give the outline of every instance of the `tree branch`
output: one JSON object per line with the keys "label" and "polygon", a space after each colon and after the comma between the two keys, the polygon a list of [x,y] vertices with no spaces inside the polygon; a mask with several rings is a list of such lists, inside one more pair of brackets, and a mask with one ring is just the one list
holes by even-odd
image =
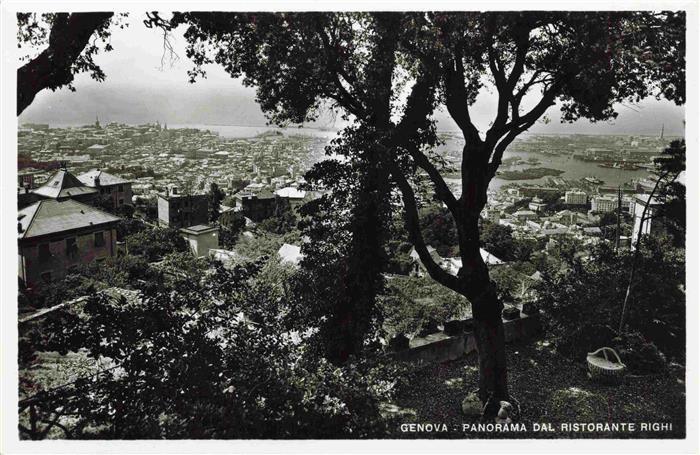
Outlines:
{"label": "tree branch", "polygon": [[546,111],[550,106],[554,105],[555,93],[555,89],[551,88],[545,92],[542,98],[534,108],[524,116],[515,119],[504,127],[504,130],[508,131],[507,135],[497,143],[493,151],[492,158],[490,163],[487,177],[489,181],[494,177],[496,172],[502,161],[502,157],[504,152],[517,136],[531,127]]}
{"label": "tree branch", "polygon": [[519,29],[515,38],[516,44],[516,56],[514,64],[506,84],[508,92],[512,92],[524,71],[526,57],[530,46],[529,37],[530,29],[522,25]]}
{"label": "tree branch", "polygon": [[350,84],[349,76],[345,75],[332,48],[329,38],[326,33],[321,24],[317,21],[316,26],[316,31],[321,39],[326,57],[328,67],[332,70],[328,76],[335,87],[337,91],[337,97],[333,97],[352,114],[359,118],[363,118],[365,113],[362,104],[356,100],[342,84],[339,78],[339,73]]}
{"label": "tree branch", "polygon": [[469,113],[469,102],[466,90],[466,83],[464,77],[464,67],[462,59],[462,52],[460,46],[455,46],[453,53],[453,57],[449,63],[444,69],[444,79],[446,106],[449,113],[455,121],[465,137],[473,140],[479,138],[478,130],[472,122]]}
{"label": "tree branch", "polygon": [[494,147],[499,138],[504,134],[504,127],[508,119],[508,108],[511,103],[513,120],[514,122],[519,116],[518,112],[520,100],[513,93],[517,83],[524,71],[525,60],[529,47],[529,30],[523,26],[519,29],[515,38],[516,44],[516,55],[514,63],[510,73],[506,79],[502,65],[499,69],[497,62],[501,62],[495,54],[495,50],[490,42],[488,53],[489,57],[489,66],[496,82],[496,87],[499,92],[497,114],[492,126],[487,133],[485,141],[488,149]]}
{"label": "tree branch", "polygon": [[37,93],[44,89],[49,88],[55,89],[70,83],[74,78],[72,67],[74,63],[88,44],[92,34],[110,20],[114,13],[110,12],[104,12],[92,13],[61,13],[57,14],[51,29],[48,47],[32,60],[28,62],[17,70],[17,115],[21,114],[33,101]]}
{"label": "tree branch", "polygon": [[391,174],[398,186],[401,192],[404,205],[405,222],[411,241],[428,273],[435,281],[459,293],[463,292],[462,291],[457,277],[448,273],[437,264],[429,253],[420,229],[418,213],[414,192],[409,183],[396,163],[392,161],[391,168]]}
{"label": "tree branch", "polygon": [[457,201],[454,195],[451,191],[440,173],[435,166],[431,163],[426,155],[414,147],[409,146],[408,151],[418,166],[426,172],[435,187],[435,194],[441,201],[445,203],[447,207],[455,218],[456,220],[459,209]]}
{"label": "tree branch", "polygon": [[456,218],[458,208],[456,199],[436,167],[428,158],[411,140],[412,136],[418,131],[428,126],[428,119],[433,109],[434,93],[435,89],[432,77],[427,73],[427,67],[414,85],[407,99],[405,111],[397,127],[395,137],[399,139],[397,144],[409,153],[417,165],[427,173],[435,187],[437,197],[444,203]]}
{"label": "tree branch", "polygon": [[553,84],[544,92],[542,97],[538,103],[526,114],[522,116],[516,121],[511,121],[504,126],[504,131],[509,131],[514,128],[519,128],[525,125],[529,125],[524,129],[528,128],[544,114],[549,107],[555,104],[555,102],[557,87]]}

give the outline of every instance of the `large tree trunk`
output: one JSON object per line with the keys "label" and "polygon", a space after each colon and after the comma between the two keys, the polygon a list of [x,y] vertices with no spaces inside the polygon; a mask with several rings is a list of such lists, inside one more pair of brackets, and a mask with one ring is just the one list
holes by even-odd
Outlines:
{"label": "large tree trunk", "polygon": [[487,267],[480,252],[479,216],[487,201],[486,191],[488,186],[487,164],[482,157],[488,155],[482,148],[482,143],[473,143],[465,146],[464,162],[462,168],[462,179],[463,190],[461,198],[461,216],[457,223],[460,242],[460,251],[463,265],[459,273],[459,279],[463,290],[462,294],[471,302],[477,348],[479,357],[479,397],[483,404],[489,404],[485,410],[484,417],[493,417],[498,411],[498,402],[502,400],[509,401],[504,329],[502,317],[503,304],[498,298],[495,284],[491,281]]}
{"label": "large tree trunk", "polygon": [[[478,264],[478,268],[469,274],[463,274],[461,280],[464,284],[464,294],[471,303],[474,322],[475,338],[479,359],[479,399],[485,404],[490,401],[495,404],[502,400],[509,401],[504,330],[502,316],[503,303],[498,299],[494,283],[490,280],[488,271],[477,248],[477,256],[472,256],[470,260]],[[498,409],[487,409],[485,415],[494,414]]]}
{"label": "large tree trunk", "polygon": [[484,404],[491,398],[495,402],[509,399],[507,379],[507,367],[506,363],[504,330],[501,312],[503,305],[498,299],[493,285],[487,281],[482,297],[473,297],[472,302],[476,342],[479,356],[479,397]]}

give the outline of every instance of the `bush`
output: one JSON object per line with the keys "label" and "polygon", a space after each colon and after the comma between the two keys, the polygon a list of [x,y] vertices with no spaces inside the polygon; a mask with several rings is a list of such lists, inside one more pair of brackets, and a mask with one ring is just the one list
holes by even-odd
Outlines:
{"label": "bush", "polygon": [[290,211],[285,211],[278,216],[273,216],[263,220],[258,225],[259,228],[270,233],[275,234],[282,235],[290,232],[296,228],[297,222],[295,215]]}
{"label": "bush", "polygon": [[119,241],[123,241],[129,236],[140,232],[148,229],[148,226],[139,219],[131,218],[127,218],[119,221],[116,228],[117,238]]}
{"label": "bush", "polygon": [[176,229],[166,228],[154,228],[137,232],[126,237],[126,243],[129,254],[142,256],[150,262],[159,260],[167,254],[177,252],[183,252],[190,251],[187,242]]}
{"label": "bush", "polygon": [[426,277],[396,277],[388,281],[386,294],[381,298],[380,303],[384,318],[384,327],[391,335],[398,334],[413,335],[429,324],[431,320],[441,324],[447,320],[464,318],[470,315],[470,304],[466,298]]}
{"label": "bush", "polygon": [[84,349],[90,359],[111,359],[119,370],[108,369],[90,379],[80,379],[73,385],[75,392],[61,400],[62,412],[78,417],[62,424],[70,425],[76,438],[122,439],[161,438],[366,438],[387,435],[387,423],[381,415],[379,404],[391,398],[396,376],[394,370],[377,360],[367,359],[337,367],[311,353],[304,334],[295,341],[284,318],[286,304],[269,273],[266,279],[260,275],[261,263],[227,269],[217,263],[204,280],[197,282],[188,277],[176,278],[158,287],[144,290],[138,298],[115,298],[102,294],[92,295],[82,307],[60,311],[53,315],[41,329],[41,333],[52,334],[36,349],[62,352]]}
{"label": "bush", "polygon": [[228,216],[219,218],[220,226],[219,241],[221,246],[225,249],[232,250],[238,239],[238,237],[245,228],[245,218],[240,212],[236,212]]}
{"label": "bush", "polygon": [[125,255],[110,257],[99,263],[95,261],[75,268],[63,279],[48,283],[32,293],[24,295],[26,299],[26,305],[36,308],[50,307],[70,300],[90,294],[97,290],[113,287],[125,288],[138,287],[139,281],[143,282],[148,281],[154,283],[160,282],[159,274],[151,268],[145,258],[140,256]]}
{"label": "bush", "polygon": [[420,211],[420,225],[424,238],[426,244],[435,248],[442,257],[450,257],[455,255],[458,250],[458,235],[457,228],[452,215],[447,208],[435,205]]}
{"label": "bush", "polygon": [[[565,259],[563,267],[543,270],[543,281],[537,287],[544,315],[545,326],[562,352],[580,359],[581,349],[590,349],[592,343],[605,343],[610,341],[610,330],[617,330],[619,323],[634,253],[622,251],[616,254],[608,244],[602,244],[593,250],[590,257],[585,259],[574,254]],[[666,355],[684,363],[685,359],[685,295],[684,291],[685,269],[684,254],[670,244],[668,239],[645,237],[640,250],[637,272],[630,296],[626,321],[626,331],[639,333],[647,342],[651,342]]]}
{"label": "bush", "polygon": [[667,367],[667,363],[664,354],[660,352],[654,343],[647,341],[639,332],[636,332],[616,337],[611,343],[618,353],[631,372],[643,374],[650,373],[659,373],[665,371]]}
{"label": "bush", "polygon": [[612,346],[616,333],[611,327],[602,324],[590,323],[585,323],[579,327],[572,327],[569,333],[562,333],[557,336],[557,348],[560,353],[570,358],[583,362],[587,354],[596,350],[604,346]]}

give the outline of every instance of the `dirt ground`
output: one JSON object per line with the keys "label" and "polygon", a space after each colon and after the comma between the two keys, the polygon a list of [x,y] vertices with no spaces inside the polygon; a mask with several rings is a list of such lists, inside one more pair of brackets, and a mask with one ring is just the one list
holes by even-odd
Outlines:
{"label": "dirt ground", "polygon": [[[408,374],[395,402],[394,412],[401,416],[392,437],[399,438],[613,438],[683,438],[685,434],[685,369],[652,376],[627,376],[620,385],[605,385],[594,382],[588,378],[585,360],[580,363],[574,363],[556,353],[547,342],[531,341],[508,346],[510,392],[521,404],[520,430],[500,431],[496,430],[478,431],[479,427],[471,427],[479,420],[466,417],[461,413],[461,403],[468,391],[476,389],[478,374],[475,356],[441,364],[431,365]],[[619,424],[617,429],[601,427],[596,428],[565,426],[574,423]],[[634,428],[620,425],[634,423]]]}

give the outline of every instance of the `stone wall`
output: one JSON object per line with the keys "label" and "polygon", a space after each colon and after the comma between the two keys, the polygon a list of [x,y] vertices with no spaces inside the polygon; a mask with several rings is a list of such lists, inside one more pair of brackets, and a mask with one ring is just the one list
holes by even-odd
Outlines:
{"label": "stone wall", "polygon": [[[476,342],[473,330],[469,330],[457,335],[447,335],[443,330],[423,337],[416,337],[410,340],[409,348],[394,350],[390,355],[397,360],[418,363],[430,363],[451,361],[476,351]],[[540,319],[538,313],[526,314],[521,311],[519,317],[509,320],[504,320],[504,335],[507,343],[532,337],[540,332]]]}

